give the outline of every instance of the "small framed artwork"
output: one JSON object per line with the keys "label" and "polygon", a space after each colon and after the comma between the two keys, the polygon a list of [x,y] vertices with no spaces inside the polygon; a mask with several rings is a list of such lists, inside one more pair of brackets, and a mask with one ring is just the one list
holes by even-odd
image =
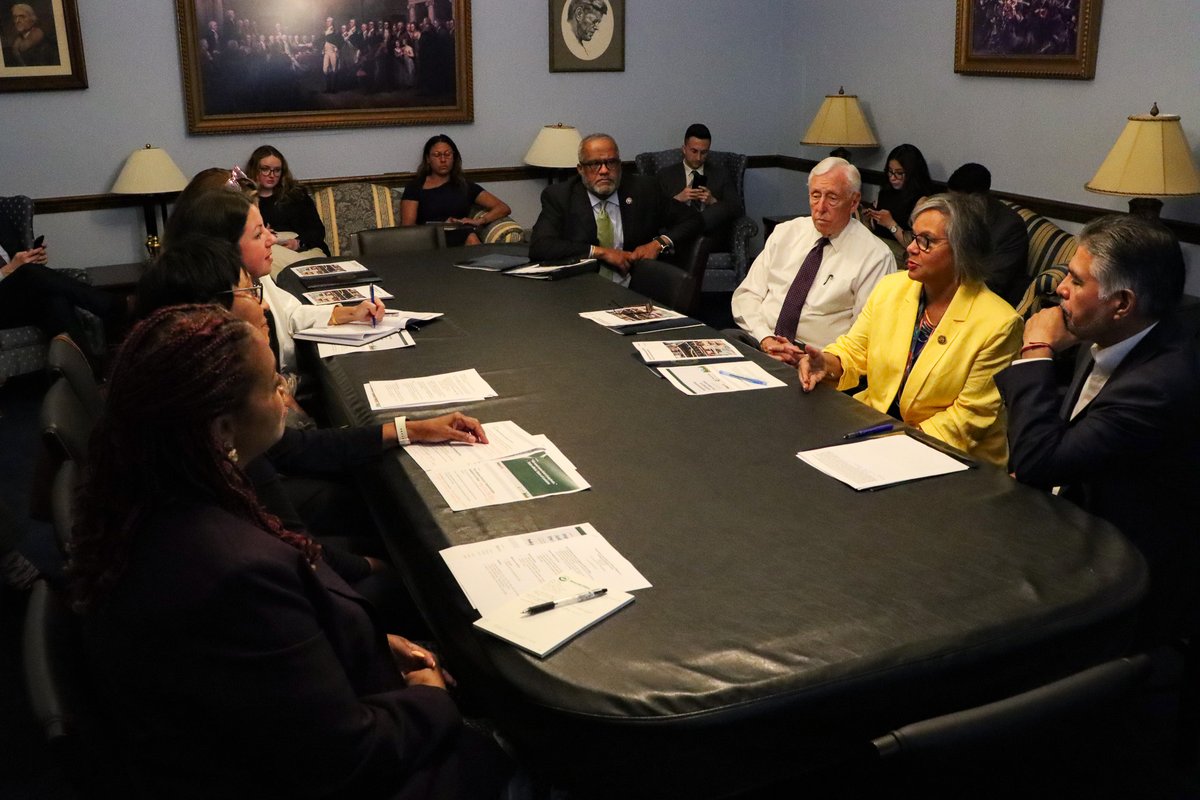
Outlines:
{"label": "small framed artwork", "polygon": [[625,0],[549,0],[549,70],[555,72],[624,71],[625,51]]}
{"label": "small framed artwork", "polygon": [[0,91],[31,91],[88,88],[79,19],[76,0],[29,0],[29,2],[3,3],[0,13]]}
{"label": "small framed artwork", "polygon": [[470,0],[325,0],[242,0],[235,5],[223,0],[175,0],[188,130],[198,134],[415,124],[463,123],[473,121],[472,50]]}
{"label": "small framed artwork", "polygon": [[971,75],[1073,79],[1089,80],[1094,78],[1097,54],[1102,0],[957,0],[957,31],[955,53],[955,72]]}

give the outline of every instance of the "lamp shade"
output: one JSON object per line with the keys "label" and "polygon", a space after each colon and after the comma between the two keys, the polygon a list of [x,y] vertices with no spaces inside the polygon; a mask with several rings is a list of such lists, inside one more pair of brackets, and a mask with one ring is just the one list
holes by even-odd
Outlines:
{"label": "lamp shade", "polygon": [[840,89],[837,95],[827,95],[807,131],[801,140],[801,144],[819,146],[866,147],[878,147],[878,142],[866,119],[856,95],[844,95],[844,90]]}
{"label": "lamp shade", "polygon": [[1156,105],[1150,114],[1129,116],[1125,128],[1092,179],[1084,186],[1089,191],[1106,194],[1147,197],[1183,196],[1200,194],[1200,178],[1178,115],[1159,114]]}
{"label": "lamp shade", "polygon": [[574,168],[578,163],[578,150],[582,138],[576,127],[560,124],[542,126],[524,158],[527,165],[551,168]]}
{"label": "lamp shade", "polygon": [[112,192],[119,194],[154,194],[175,192],[180,191],[187,186],[188,180],[165,151],[148,144],[130,154],[112,187]]}

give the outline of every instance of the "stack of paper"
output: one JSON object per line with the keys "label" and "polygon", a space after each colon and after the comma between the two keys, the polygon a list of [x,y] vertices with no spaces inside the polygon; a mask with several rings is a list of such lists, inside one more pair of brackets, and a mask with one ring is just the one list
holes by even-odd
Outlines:
{"label": "stack of paper", "polygon": [[740,361],[722,364],[718,366],[699,366],[659,367],[659,372],[681,391],[690,395],[702,395],[778,387],[786,386],[784,382],[766,372],[761,366],[749,361]]}
{"label": "stack of paper", "polygon": [[563,262],[543,262],[506,270],[504,274],[520,277],[547,280],[553,280],[590,272],[596,272],[599,267],[599,263],[596,259],[587,258],[576,260],[571,260]]}
{"label": "stack of paper", "polygon": [[325,342],[353,347],[367,344],[383,338],[410,326],[415,322],[427,321],[442,316],[442,312],[415,312],[389,309],[385,311],[384,317],[373,325],[368,322],[355,322],[338,325],[321,326],[305,329],[295,333],[293,338],[310,341]]}
{"label": "stack of paper", "polygon": [[474,368],[451,373],[387,381],[371,381],[363,385],[371,410],[399,409],[438,405],[467,403],[497,396],[497,394]]}
{"label": "stack of paper", "polygon": [[455,511],[582,491],[591,487],[563,453],[545,435],[530,435],[512,421],[487,423],[485,428],[489,441],[486,445],[466,445],[449,443],[408,445],[406,450],[426,472],[451,509]]}
{"label": "stack of paper", "polygon": [[[313,291],[304,292],[303,296],[313,305],[357,304],[372,298],[371,287],[367,285],[355,285],[329,288]],[[373,295],[375,299],[384,300],[394,298],[393,294],[376,285]]]}
{"label": "stack of paper", "polygon": [[680,328],[697,327],[703,323],[672,310],[647,303],[646,304],[599,311],[583,312],[579,314],[582,318],[591,320],[618,334],[625,335]]}
{"label": "stack of paper", "polygon": [[291,267],[305,288],[312,290],[342,286],[352,283],[359,284],[376,282],[380,280],[377,275],[355,260],[347,259],[345,260]]}
{"label": "stack of paper", "polygon": [[322,342],[318,344],[318,353],[320,358],[325,358],[352,353],[373,352],[414,346],[415,342],[410,334],[404,330],[399,330],[382,338],[363,344],[337,344]]}
{"label": "stack of paper", "polygon": [[635,342],[633,346],[645,362],[652,365],[695,362],[700,361],[716,361],[739,360],[743,358],[742,354],[734,345],[723,339],[693,339],[644,342]]}
{"label": "stack of paper", "polygon": [[969,469],[969,465],[907,435],[897,434],[796,453],[797,457],[824,473],[841,481],[857,490],[873,489],[900,483]]}

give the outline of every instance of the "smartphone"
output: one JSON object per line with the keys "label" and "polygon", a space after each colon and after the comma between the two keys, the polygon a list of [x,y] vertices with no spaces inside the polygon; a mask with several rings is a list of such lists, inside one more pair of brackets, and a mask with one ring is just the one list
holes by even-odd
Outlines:
{"label": "smartphone", "polygon": [[40,235],[35,238],[33,244],[32,249],[37,249],[43,246],[45,235]]}
{"label": "smartphone", "polygon": [[692,188],[701,188],[707,186],[707,180],[706,175],[700,174],[695,174],[693,177]]}

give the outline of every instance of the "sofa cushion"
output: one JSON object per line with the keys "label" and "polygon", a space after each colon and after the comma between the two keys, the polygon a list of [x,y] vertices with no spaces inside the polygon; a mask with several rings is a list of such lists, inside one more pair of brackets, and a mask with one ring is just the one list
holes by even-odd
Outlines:
{"label": "sofa cushion", "polygon": [[397,226],[400,220],[399,207],[401,192],[384,185],[360,182],[335,185],[315,190],[312,194],[320,217],[325,225],[331,256],[349,255],[351,251],[350,236],[355,232],[366,229]]}

